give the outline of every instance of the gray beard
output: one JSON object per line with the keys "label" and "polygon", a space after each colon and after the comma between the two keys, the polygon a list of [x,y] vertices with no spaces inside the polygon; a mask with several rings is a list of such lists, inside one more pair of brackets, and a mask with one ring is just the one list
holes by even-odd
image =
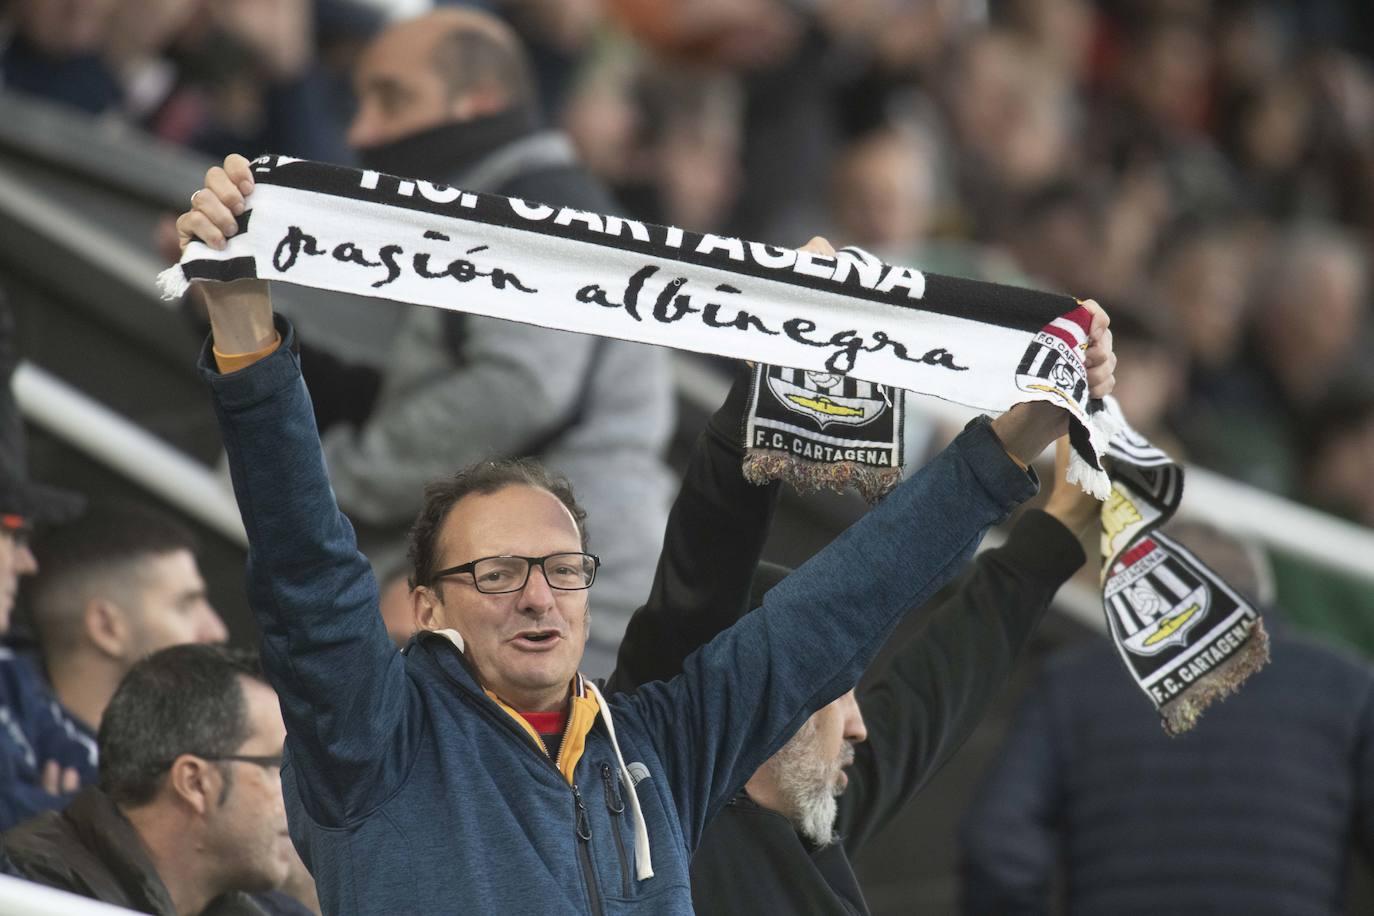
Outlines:
{"label": "gray beard", "polygon": [[835,784],[836,769],[835,761],[823,759],[815,747],[815,726],[809,719],[796,734],[765,764],[771,771],[786,809],[782,812],[800,834],[818,847],[826,847],[835,841],[834,827],[837,811]]}

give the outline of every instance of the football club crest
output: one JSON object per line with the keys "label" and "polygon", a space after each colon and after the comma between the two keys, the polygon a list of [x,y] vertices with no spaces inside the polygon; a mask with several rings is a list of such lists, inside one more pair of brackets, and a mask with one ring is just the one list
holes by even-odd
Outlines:
{"label": "football club crest", "polygon": [[1170,556],[1154,539],[1146,538],[1124,555],[1113,567],[1104,592],[1104,600],[1109,608],[1109,617],[1121,645],[1136,655],[1155,656],[1171,648],[1185,646],[1189,632],[1205,617],[1210,604],[1207,584],[1181,564],[1169,562]]}
{"label": "football club crest", "polygon": [[1082,364],[1082,355],[1088,348],[1088,313],[1080,308],[1051,322],[1035,335],[1018,365],[1015,377],[1018,388],[1025,391],[1051,395],[1064,402],[1064,406],[1079,415],[1085,415],[1087,406],[1088,384],[1086,372]]}
{"label": "football club crest", "polygon": [[835,490],[854,485],[871,503],[901,479],[904,391],[838,374],[761,365],[755,368],[746,432],[746,476],[760,481],[782,477],[804,492],[824,486]]}
{"label": "football club crest", "polygon": [[888,395],[881,390],[882,386],[833,374],[808,371],[783,369],[769,372],[766,376],[768,387],[779,405],[809,418],[821,430],[831,425],[848,426],[860,426],[873,422],[889,410]]}
{"label": "football club crest", "polygon": [[1103,599],[1108,626],[1123,662],[1139,686],[1159,709],[1167,732],[1175,734],[1189,729],[1207,705],[1230,691],[1267,660],[1267,640],[1256,610],[1192,553],[1156,529],[1172,517],[1183,499],[1183,469],[1127,425],[1114,398],[1103,402],[1121,426],[1108,447],[1106,461],[1113,489],[1100,510]]}

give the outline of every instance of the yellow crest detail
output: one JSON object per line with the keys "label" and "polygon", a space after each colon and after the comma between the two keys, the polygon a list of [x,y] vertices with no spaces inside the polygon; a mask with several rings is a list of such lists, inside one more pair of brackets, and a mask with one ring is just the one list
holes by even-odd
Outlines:
{"label": "yellow crest detail", "polygon": [[1102,536],[1102,552],[1104,559],[1115,555],[1117,537],[1132,527],[1141,522],[1142,518],[1136,505],[1115,485],[1101,509]]}
{"label": "yellow crest detail", "polygon": [[817,398],[806,397],[794,394],[786,394],[787,399],[803,407],[811,409],[824,414],[835,416],[863,416],[863,409],[836,403],[827,396],[821,396]]}

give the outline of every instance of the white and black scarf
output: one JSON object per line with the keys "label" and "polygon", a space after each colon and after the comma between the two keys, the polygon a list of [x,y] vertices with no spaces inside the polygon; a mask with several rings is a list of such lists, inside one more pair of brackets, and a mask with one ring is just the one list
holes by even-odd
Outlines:
{"label": "white and black scarf", "polygon": [[750,421],[748,470],[754,478],[781,474],[802,485],[853,483],[874,499],[895,481],[900,463],[901,389],[999,413],[1022,401],[1045,400],[1069,411],[1074,458],[1069,477],[1102,499],[1114,491],[1103,461],[1120,417],[1089,400],[1083,359],[1091,316],[1071,297],[931,274],[882,262],[860,249],[842,249],[833,257],[470,191],[435,183],[268,155],[252,162],[256,187],[236,234],[222,251],[192,242],[178,265],[158,277],[165,296],[180,296],[192,280],[264,279],[449,309],[548,327],[759,362]]}

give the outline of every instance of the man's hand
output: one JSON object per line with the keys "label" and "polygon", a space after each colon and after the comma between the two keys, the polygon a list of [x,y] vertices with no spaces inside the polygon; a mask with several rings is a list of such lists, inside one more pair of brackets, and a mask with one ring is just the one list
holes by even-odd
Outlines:
{"label": "man's hand", "polygon": [[[266,280],[239,280],[229,283],[201,282],[196,286],[203,295],[212,329],[215,349],[224,354],[252,353],[268,346],[278,337],[273,322],[270,296]],[[223,167],[213,167],[207,171],[204,187],[194,193],[191,199],[192,208],[176,220],[178,244],[181,250],[194,238],[218,250],[224,250],[228,239],[238,232],[236,218],[245,211],[247,197],[255,190],[249,160],[239,154],[232,154],[225,159]]]}
{"label": "man's hand", "polygon": [[1110,318],[1100,305],[1093,300],[1086,300],[1081,304],[1093,315],[1089,333],[1089,346],[1084,356],[1084,363],[1087,370],[1089,393],[1092,398],[1102,398],[1111,393],[1115,384],[1114,370],[1118,360],[1113,350],[1112,333],[1109,328]]}
{"label": "man's hand", "polygon": [[1044,508],[1045,512],[1055,518],[1076,535],[1080,535],[1100,518],[1101,503],[1076,484],[1067,483],[1067,473],[1071,451],[1068,436],[1057,439],[1053,487]]}
{"label": "man's hand", "polygon": [[[1043,400],[1016,405],[993,421],[992,428],[1009,455],[1021,466],[1028,466],[1049,444],[1067,433],[1069,420],[1067,411]],[[1082,304],[1092,315],[1087,348],[1084,357],[1091,398],[1101,398],[1110,393],[1115,385],[1114,371],[1117,360],[1113,351],[1109,316],[1094,300],[1087,300]]]}
{"label": "man's hand", "polygon": [[41,776],[41,785],[44,791],[52,795],[68,794],[76,791],[80,786],[80,779],[78,771],[73,768],[62,768],[56,760],[48,760],[44,766]]}
{"label": "man's hand", "polygon": [[211,167],[206,174],[204,187],[193,194],[191,199],[192,209],[183,214],[176,222],[179,246],[183,251],[192,238],[196,238],[218,250],[224,249],[227,239],[237,233],[236,217],[245,211],[245,198],[253,192],[254,186],[249,160],[239,154],[232,154],[225,158],[223,167]]}

